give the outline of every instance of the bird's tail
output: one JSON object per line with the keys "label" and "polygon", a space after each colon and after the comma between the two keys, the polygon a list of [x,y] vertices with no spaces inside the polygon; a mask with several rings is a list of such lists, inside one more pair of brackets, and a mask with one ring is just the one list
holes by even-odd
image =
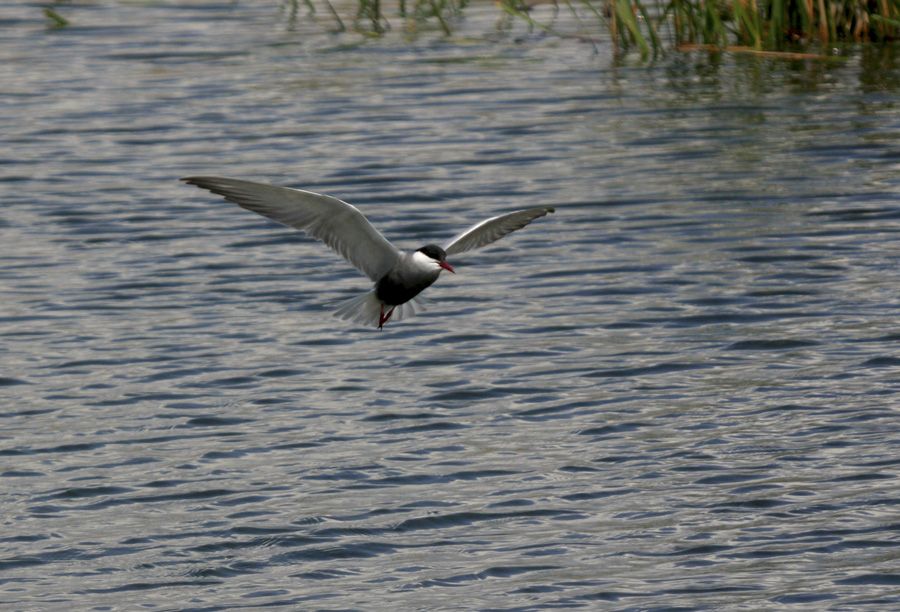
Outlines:
{"label": "bird's tail", "polygon": [[337,318],[356,322],[368,326],[377,326],[379,322],[382,306],[382,302],[377,298],[374,290],[362,295],[347,300],[340,303],[334,314]]}
{"label": "bird's tail", "polygon": [[386,316],[392,307],[394,310],[391,316],[391,320],[400,320],[411,317],[425,309],[424,300],[418,296],[407,302],[395,307],[385,305],[377,298],[375,289],[366,293],[340,303],[334,313],[336,317],[368,326],[378,327],[383,308]]}

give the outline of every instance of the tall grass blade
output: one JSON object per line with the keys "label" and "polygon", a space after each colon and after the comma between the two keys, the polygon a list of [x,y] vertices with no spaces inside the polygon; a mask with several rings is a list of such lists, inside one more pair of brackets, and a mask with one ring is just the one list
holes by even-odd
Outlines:
{"label": "tall grass blade", "polygon": [[46,7],[43,11],[44,15],[49,19],[53,28],[63,28],[71,24],[70,22],[51,7]]}
{"label": "tall grass blade", "polygon": [[626,48],[632,43],[638,46],[642,58],[647,58],[650,54],[650,46],[641,31],[634,13],[628,0],[615,0],[615,18],[619,20],[620,24],[624,26],[623,37],[627,34],[628,38],[625,38]]}

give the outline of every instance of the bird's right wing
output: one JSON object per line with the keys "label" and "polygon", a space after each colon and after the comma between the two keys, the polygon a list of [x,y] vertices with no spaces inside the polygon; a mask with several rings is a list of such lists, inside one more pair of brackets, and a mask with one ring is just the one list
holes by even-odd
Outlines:
{"label": "bird's right wing", "polygon": [[203,188],[220,195],[244,208],[289,226],[302,230],[328,245],[374,281],[378,280],[399,261],[401,254],[381,233],[377,231],[357,208],[337,198],[301,190],[230,178],[204,177],[183,177],[184,182]]}
{"label": "bird's right wing", "polygon": [[524,227],[534,220],[555,211],[553,207],[540,207],[522,210],[490,218],[471,227],[449,241],[444,248],[445,252],[450,255],[467,251],[487,245],[501,238],[514,231]]}

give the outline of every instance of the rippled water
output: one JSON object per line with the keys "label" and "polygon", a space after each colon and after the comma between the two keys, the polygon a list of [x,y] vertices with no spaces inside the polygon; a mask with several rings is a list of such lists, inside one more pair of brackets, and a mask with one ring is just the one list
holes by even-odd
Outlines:
{"label": "rippled water", "polygon": [[[1,9],[0,342],[0,504],[0,599],[8,609],[214,609],[267,607],[291,609],[802,608],[896,608],[900,603],[900,430],[898,426],[900,163],[897,49],[855,51],[835,63],[791,63],[743,57],[676,56],[648,66],[611,63],[609,49],[517,31],[487,37],[495,12],[471,13],[458,40],[394,35],[366,42],[303,22],[293,30],[270,4],[62,5],[72,27],[48,32],[37,4]],[[359,205],[386,234],[407,248],[442,239],[491,214],[527,206],[554,205],[558,212],[491,248],[455,258],[458,271],[429,289],[430,311],[377,332],[332,319],[333,304],[367,289],[367,281],[321,245],[176,180],[200,172],[251,178],[332,193]]]}

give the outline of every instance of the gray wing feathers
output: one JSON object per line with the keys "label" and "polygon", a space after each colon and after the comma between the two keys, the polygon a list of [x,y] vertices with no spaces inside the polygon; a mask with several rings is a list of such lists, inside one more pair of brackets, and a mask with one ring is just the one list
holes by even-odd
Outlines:
{"label": "gray wing feathers", "polygon": [[464,252],[481,247],[494,242],[514,231],[522,228],[538,218],[554,212],[554,208],[548,207],[539,207],[514,212],[490,218],[466,230],[448,242],[444,249],[448,255]]}
{"label": "gray wing feathers", "polygon": [[244,208],[289,226],[302,230],[328,245],[374,281],[379,280],[400,258],[400,252],[373,227],[361,212],[353,206],[334,197],[301,190],[242,180],[218,177],[188,177],[181,180],[220,195]]}

